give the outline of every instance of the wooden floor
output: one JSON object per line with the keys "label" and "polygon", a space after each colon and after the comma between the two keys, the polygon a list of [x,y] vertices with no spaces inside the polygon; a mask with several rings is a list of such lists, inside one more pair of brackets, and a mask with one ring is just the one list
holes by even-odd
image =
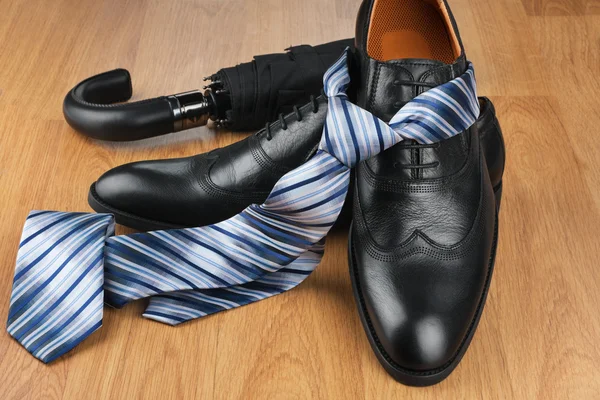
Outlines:
{"label": "wooden floor", "polygon": [[[299,288],[269,300],[173,328],[141,318],[144,301],[117,311],[105,309],[104,326],[70,354],[47,366],[33,358],[4,332],[0,332],[0,399],[184,399],[318,398],[323,399],[443,399],[600,399],[600,67],[600,0],[450,0],[470,58],[476,65],[479,93],[494,100],[505,135],[508,157],[496,268],[485,312],[468,353],[451,377],[437,386],[418,389],[399,385],[385,373],[370,349],[355,308],[347,270],[346,233],[338,232],[329,239],[325,259],[315,273]],[[62,118],[62,98],[78,80],[119,66],[131,70],[137,99],[199,88],[202,76],[263,53],[276,52],[292,44],[315,44],[352,36],[358,0],[106,0],[0,0],[0,321],[6,321],[15,258],[22,225],[29,209],[89,211],[86,199],[89,184],[108,169],[130,161],[194,155],[239,140],[245,136],[203,128],[136,143],[115,144],[89,140],[75,133]]]}

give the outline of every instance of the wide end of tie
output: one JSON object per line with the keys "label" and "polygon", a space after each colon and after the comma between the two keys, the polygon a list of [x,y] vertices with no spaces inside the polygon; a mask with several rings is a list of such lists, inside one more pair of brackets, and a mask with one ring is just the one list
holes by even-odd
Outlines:
{"label": "wide end of tie", "polygon": [[97,214],[45,211],[32,211],[26,220],[18,251],[7,325],[7,332],[41,362],[48,363],[69,351],[102,325],[103,309],[103,250],[106,237],[114,234],[114,216],[107,214]]}

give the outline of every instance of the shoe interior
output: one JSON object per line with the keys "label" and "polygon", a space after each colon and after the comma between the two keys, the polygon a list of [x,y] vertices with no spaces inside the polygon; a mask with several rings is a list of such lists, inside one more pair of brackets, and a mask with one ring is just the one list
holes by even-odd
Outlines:
{"label": "shoe interior", "polygon": [[370,57],[382,61],[407,58],[420,58],[437,60],[448,64],[453,62],[460,56],[461,48],[447,9],[443,1],[439,0],[375,0],[372,11],[367,43],[367,52]]}

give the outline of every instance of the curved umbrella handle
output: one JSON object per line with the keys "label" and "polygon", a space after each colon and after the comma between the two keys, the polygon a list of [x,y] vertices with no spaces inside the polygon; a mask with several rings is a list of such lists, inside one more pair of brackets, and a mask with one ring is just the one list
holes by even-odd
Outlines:
{"label": "curved umbrella handle", "polygon": [[163,96],[131,103],[120,103],[130,99],[132,95],[131,75],[124,69],[115,69],[89,78],[79,83],[66,95],[63,105],[63,113],[69,125],[79,132],[96,139],[115,141],[126,141],[142,139],[205,125],[216,112],[214,94],[208,90],[203,94],[198,90],[167,96]]}

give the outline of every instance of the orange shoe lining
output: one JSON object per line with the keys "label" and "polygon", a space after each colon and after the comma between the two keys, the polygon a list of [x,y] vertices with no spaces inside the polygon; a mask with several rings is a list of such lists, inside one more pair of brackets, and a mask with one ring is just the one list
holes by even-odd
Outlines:
{"label": "orange shoe lining", "polygon": [[372,11],[367,43],[367,52],[371,58],[383,61],[406,58],[420,58],[437,60],[446,63],[453,63],[461,52],[460,46],[444,3],[438,0],[375,0]]}

